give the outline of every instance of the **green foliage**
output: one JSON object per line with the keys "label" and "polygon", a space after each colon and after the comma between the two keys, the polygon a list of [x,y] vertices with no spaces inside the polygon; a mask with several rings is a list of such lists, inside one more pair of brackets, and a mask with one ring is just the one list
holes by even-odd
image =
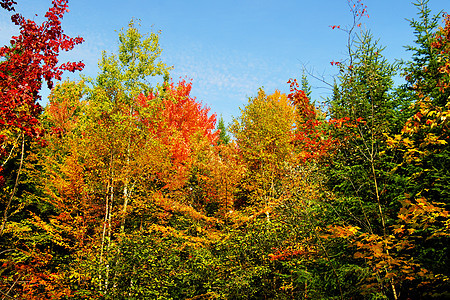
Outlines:
{"label": "green foliage", "polygon": [[312,94],[312,90],[307,78],[306,74],[303,72],[301,79],[301,90],[304,91],[307,97],[310,98],[311,94]]}
{"label": "green foliage", "polygon": [[419,13],[420,21],[410,21],[416,33],[416,45],[407,48],[413,52],[413,61],[405,65],[405,71],[407,82],[399,96],[412,104],[406,110],[408,118],[404,123],[400,133],[390,138],[389,143],[392,149],[402,155],[402,161],[395,167],[395,173],[405,179],[404,190],[405,199],[398,215],[399,219],[395,231],[404,233],[404,229],[408,228],[408,234],[403,238],[415,245],[414,250],[408,251],[422,271],[416,280],[423,283],[416,286],[410,286],[409,289],[431,297],[444,297],[448,286],[448,264],[449,250],[447,246],[449,238],[448,223],[450,177],[447,166],[450,162],[448,147],[449,140],[447,119],[450,95],[448,69],[450,21],[448,15],[444,15],[445,26],[437,28],[439,16],[431,17],[426,1],[419,1],[415,4],[421,9]]}
{"label": "green foliage", "polygon": [[106,52],[102,52],[102,58],[99,63],[100,72],[96,80],[96,84],[109,92],[111,96],[120,97],[126,96],[130,99],[141,93],[147,94],[152,91],[151,81],[152,77],[161,76],[167,81],[169,72],[171,68],[167,66],[159,60],[160,56],[162,50],[159,45],[159,35],[153,32],[148,36],[141,34],[135,24],[133,19],[129,24],[127,30],[122,29],[119,33],[119,51],[118,55],[112,54],[108,56]]}
{"label": "green foliage", "polygon": [[[450,85],[450,16],[444,15],[444,26],[438,28],[439,16],[431,17],[426,1],[418,1],[419,21],[410,21],[416,37],[412,60],[400,65],[408,83],[396,89],[392,79],[398,66],[390,63],[382,55],[383,49],[368,31],[355,34],[366,7],[357,0],[349,1],[355,22],[349,31],[349,60],[335,64],[339,69],[327,112],[322,112],[310,102],[311,88],[304,73],[300,86],[295,79],[289,80],[291,94],[277,92],[269,96],[261,89],[249,101],[227,131],[222,118],[215,125],[216,117],[190,95],[192,84],[183,81],[176,85],[167,81],[169,69],[161,60],[158,34],[141,35],[133,22],[120,32],[118,54],[103,54],[97,79],[89,83],[65,81],[55,86],[40,121],[46,130],[44,147],[21,136],[13,144],[12,158],[3,163],[6,184],[1,185],[0,208],[5,212],[1,231],[0,266],[0,291],[5,298],[42,299],[425,299],[448,299],[449,277],[449,173],[448,132]],[[165,82],[152,86],[160,75]]]}
{"label": "green foliage", "polygon": [[382,55],[382,49],[368,32],[363,32],[354,44],[356,49],[352,50],[352,65],[341,64],[339,82],[335,84],[334,97],[330,102],[330,116],[335,119],[336,126],[332,129],[333,134],[341,142],[337,152],[332,158],[332,163],[328,169],[330,180],[328,184],[336,193],[348,200],[346,207],[358,221],[358,225],[369,231],[382,232],[385,228],[386,216],[380,211],[382,206],[391,203],[392,189],[396,190],[389,173],[397,158],[390,153],[386,151],[386,136],[391,132],[390,121],[396,113],[397,104],[395,99],[390,95],[393,85],[394,66],[388,63]]}
{"label": "green foliage", "polygon": [[230,141],[230,137],[227,133],[227,129],[226,128],[222,117],[220,117],[218,122],[217,129],[220,130],[218,143],[221,144],[227,145]]}

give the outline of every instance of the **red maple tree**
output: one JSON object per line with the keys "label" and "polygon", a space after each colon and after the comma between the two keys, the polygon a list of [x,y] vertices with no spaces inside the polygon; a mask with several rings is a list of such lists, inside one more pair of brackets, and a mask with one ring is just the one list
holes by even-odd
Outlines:
{"label": "red maple tree", "polygon": [[[216,145],[218,138],[218,131],[215,130],[216,114],[209,115],[210,108],[204,106],[190,95],[192,87],[192,82],[187,82],[183,80],[176,85],[172,83],[166,87],[167,91],[162,100],[156,107],[156,113],[151,120],[144,117],[140,117],[143,124],[149,128],[154,136],[158,140],[168,149],[172,166],[171,170],[166,171],[177,174],[176,176],[164,174],[165,179],[171,182],[166,185],[170,187],[181,185],[186,179],[187,172],[191,163],[193,154],[193,145],[198,142],[195,137],[202,139],[212,145]],[[158,95],[150,94],[147,96],[140,94],[136,100],[137,104],[142,107],[147,107]]]}
{"label": "red maple tree", "polygon": [[[85,65],[81,62],[68,62],[58,65],[58,55],[61,50],[68,51],[74,48],[74,46],[83,42],[81,37],[72,38],[64,34],[61,25],[61,20],[65,12],[68,12],[68,0],[53,0],[52,5],[45,15],[46,20],[40,25],[33,21],[25,18],[19,13],[12,15],[11,19],[14,24],[20,27],[20,35],[11,37],[10,46],[4,46],[0,48],[0,148],[0,159],[6,157],[13,150],[9,146],[16,137],[22,134],[32,138],[39,138],[43,134],[39,126],[38,117],[42,110],[41,106],[38,102],[41,98],[39,93],[44,79],[50,89],[53,85],[53,79],[60,80],[64,70],[71,71],[82,70]],[[0,0],[0,6],[9,11],[15,11],[14,6],[17,2],[10,0]]]}

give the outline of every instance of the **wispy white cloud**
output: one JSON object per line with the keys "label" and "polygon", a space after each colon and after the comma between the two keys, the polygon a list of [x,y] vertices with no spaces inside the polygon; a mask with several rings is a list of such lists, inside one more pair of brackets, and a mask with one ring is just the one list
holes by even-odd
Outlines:
{"label": "wispy white cloud", "polygon": [[[183,49],[178,52],[169,49],[165,54],[166,59],[175,66],[172,76],[175,81],[179,77],[193,78],[193,93],[200,100],[212,107],[212,109],[224,114],[225,118],[229,120],[239,112],[237,108],[244,105],[249,97],[254,96],[257,92],[258,88],[262,87],[269,92],[279,89],[287,88],[286,81],[291,77],[300,74],[300,65],[287,65],[279,60],[255,53],[245,53],[241,51],[228,49],[219,49],[212,45],[206,46],[197,44]],[[285,73],[285,79],[281,74]],[[284,78],[279,80],[274,78]]]}

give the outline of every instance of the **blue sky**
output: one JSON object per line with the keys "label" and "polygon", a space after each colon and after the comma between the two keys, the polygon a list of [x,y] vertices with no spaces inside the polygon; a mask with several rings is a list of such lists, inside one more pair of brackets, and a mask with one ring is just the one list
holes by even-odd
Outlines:
{"label": "blue sky", "polygon": [[[107,0],[70,0],[69,5],[70,12],[63,17],[63,28],[69,36],[82,36],[86,42],[60,58],[74,61],[83,60],[86,65],[83,75],[95,77],[98,71],[97,64],[102,51],[117,52],[117,31],[126,26],[132,18],[140,19],[142,33],[161,31],[160,43],[163,50],[162,59],[167,65],[174,66],[171,76],[174,81],[187,77],[193,80],[192,95],[223,117],[227,123],[240,114],[239,109],[247,103],[248,97],[256,95],[258,88],[262,87],[270,94],[276,89],[288,93],[288,78],[300,78],[304,65],[311,72],[330,81],[337,71],[329,62],[345,59],[346,45],[346,36],[344,32],[330,29],[330,25],[347,25],[352,22],[347,0],[324,0],[320,1],[292,0],[279,1],[265,0],[233,0],[225,1],[203,0],[131,0],[125,1]],[[403,47],[413,42],[413,33],[406,19],[417,18],[417,8],[408,0],[365,0],[370,18],[364,18],[364,25],[386,48],[384,55],[391,61],[410,57]],[[26,17],[40,21],[51,4],[51,0],[16,0],[18,4],[16,10]],[[0,13],[0,44],[8,44],[11,36],[18,32],[11,22],[9,13],[3,9]],[[310,83],[313,88],[313,100],[319,101],[331,93],[322,83],[311,78]],[[431,0],[429,6],[435,14],[442,10],[450,12],[450,2],[446,0]],[[67,73],[66,77],[77,79],[79,75],[71,75]],[[45,102],[48,91],[44,90],[42,94]]]}

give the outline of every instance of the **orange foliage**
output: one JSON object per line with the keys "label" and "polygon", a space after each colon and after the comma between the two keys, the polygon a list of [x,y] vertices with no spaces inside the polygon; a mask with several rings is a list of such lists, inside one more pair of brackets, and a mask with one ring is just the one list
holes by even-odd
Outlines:
{"label": "orange foliage", "polygon": [[[171,169],[163,175],[164,179],[167,183],[166,187],[172,189],[182,186],[187,178],[189,169],[192,164],[194,154],[193,148],[197,138],[204,139],[211,145],[216,145],[218,138],[218,133],[215,129],[216,118],[215,114],[208,116],[210,109],[197,102],[195,98],[190,96],[192,83],[184,80],[175,85],[173,84],[168,85],[166,93],[163,98],[154,108],[155,115],[152,120],[142,117],[143,124],[146,125],[154,137],[164,145],[170,153]],[[142,107],[146,107],[158,97],[158,95],[150,94],[147,96],[140,94],[135,101]]]}

